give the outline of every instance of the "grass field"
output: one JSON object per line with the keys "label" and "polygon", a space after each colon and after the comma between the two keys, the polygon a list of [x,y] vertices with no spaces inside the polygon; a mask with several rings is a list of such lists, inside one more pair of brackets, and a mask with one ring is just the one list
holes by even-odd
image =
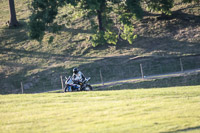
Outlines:
{"label": "grass field", "polygon": [[44,133],[59,133],[63,132],[80,133],[103,133],[107,132],[112,133],[140,133],[145,132],[149,133],[158,132],[189,132],[196,133],[200,132],[200,86],[189,86],[187,87],[156,88],[146,89],[125,90],[109,91],[77,92],[71,93],[52,93],[13,95],[0,95],[0,133],[37,133],[39,132]]}

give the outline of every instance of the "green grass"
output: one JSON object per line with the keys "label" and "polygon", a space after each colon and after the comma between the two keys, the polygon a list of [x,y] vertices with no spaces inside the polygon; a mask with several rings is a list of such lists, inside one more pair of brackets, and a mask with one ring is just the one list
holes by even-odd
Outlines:
{"label": "green grass", "polygon": [[77,92],[73,93],[50,93],[36,94],[0,95],[0,129],[1,133],[6,133],[10,132],[15,133],[46,132],[51,133],[72,132],[70,133],[78,132],[89,133],[93,132],[98,133],[133,133],[144,132],[148,133],[157,132],[200,132],[200,108],[199,104],[200,98],[200,86],[189,86],[187,87],[156,88],[146,89],[127,90],[107,91]]}

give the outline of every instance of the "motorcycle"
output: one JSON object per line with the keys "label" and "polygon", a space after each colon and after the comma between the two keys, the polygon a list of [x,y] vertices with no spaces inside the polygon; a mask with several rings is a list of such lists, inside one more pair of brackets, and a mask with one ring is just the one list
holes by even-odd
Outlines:
{"label": "motorcycle", "polygon": [[84,78],[86,79],[82,82],[77,83],[79,84],[75,84],[74,81],[73,81],[71,76],[67,77],[69,78],[65,77],[66,78],[64,92],[68,92],[79,91],[92,91],[93,90],[92,86],[88,83],[91,78],[90,77],[88,78]]}

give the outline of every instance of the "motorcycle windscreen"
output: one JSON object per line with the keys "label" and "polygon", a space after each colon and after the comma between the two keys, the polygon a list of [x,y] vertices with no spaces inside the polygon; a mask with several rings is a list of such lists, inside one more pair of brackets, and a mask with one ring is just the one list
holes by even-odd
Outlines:
{"label": "motorcycle windscreen", "polygon": [[66,83],[67,84],[73,84],[73,82],[71,78],[67,80]]}

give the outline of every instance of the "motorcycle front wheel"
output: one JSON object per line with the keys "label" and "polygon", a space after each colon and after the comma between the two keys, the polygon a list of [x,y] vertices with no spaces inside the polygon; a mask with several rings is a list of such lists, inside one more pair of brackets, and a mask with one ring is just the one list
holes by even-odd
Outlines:
{"label": "motorcycle front wheel", "polygon": [[65,86],[64,91],[64,93],[68,91],[68,86]]}
{"label": "motorcycle front wheel", "polygon": [[71,87],[67,85],[66,86],[64,89],[64,92],[71,92],[72,91],[72,87]]}

